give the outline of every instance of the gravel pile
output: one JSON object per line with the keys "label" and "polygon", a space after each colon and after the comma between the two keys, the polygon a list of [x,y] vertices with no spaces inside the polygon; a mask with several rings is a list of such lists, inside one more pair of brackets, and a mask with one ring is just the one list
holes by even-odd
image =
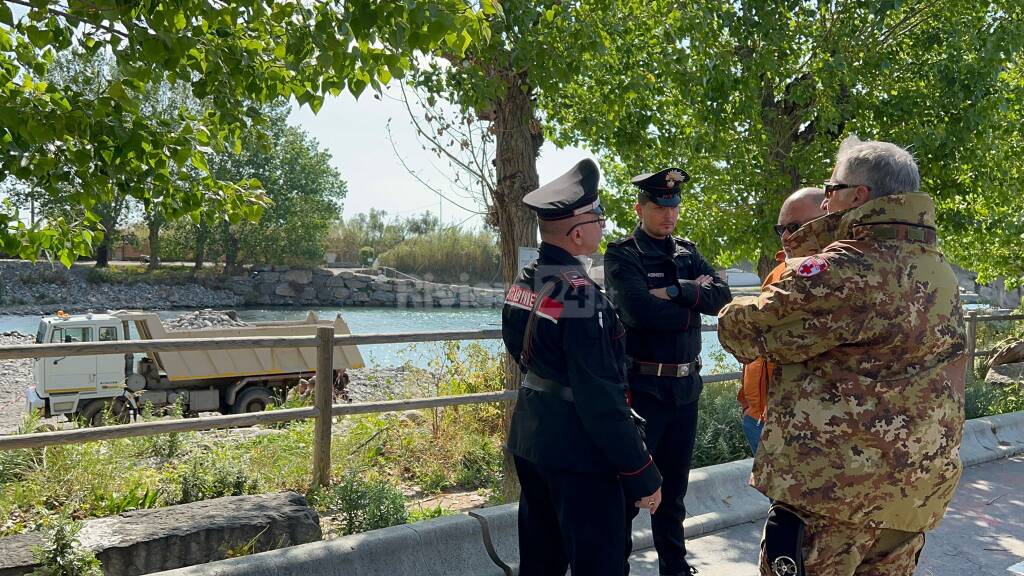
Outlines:
{"label": "gravel pile", "polygon": [[[25,390],[32,382],[32,359],[17,359],[15,360],[0,360],[0,433],[7,433],[15,431],[21,425],[23,416],[25,412]],[[34,342],[34,336],[15,331],[0,333],[0,346],[22,345]]]}
{"label": "gravel pile", "polygon": [[173,330],[196,330],[214,328],[237,327],[250,326],[237,318],[237,314],[233,311],[218,311],[210,309],[204,309],[186,313],[164,322],[165,328]]}

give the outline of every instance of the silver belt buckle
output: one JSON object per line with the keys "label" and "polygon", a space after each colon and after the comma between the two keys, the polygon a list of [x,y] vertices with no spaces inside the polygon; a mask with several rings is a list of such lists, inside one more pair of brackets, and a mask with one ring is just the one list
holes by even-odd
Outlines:
{"label": "silver belt buckle", "polygon": [[689,364],[682,364],[678,366],[677,373],[677,377],[684,377],[688,376],[689,372]]}

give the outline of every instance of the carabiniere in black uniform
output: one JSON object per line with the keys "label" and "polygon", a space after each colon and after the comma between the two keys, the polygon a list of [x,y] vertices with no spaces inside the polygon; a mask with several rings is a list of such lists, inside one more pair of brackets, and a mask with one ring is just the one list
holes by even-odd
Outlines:
{"label": "carabiniere in black uniform", "polygon": [[[662,505],[652,519],[653,540],[658,553],[660,574],[673,576],[692,573],[686,558],[686,551],[682,523],[685,517],[684,503],[698,422],[698,400],[703,384],[699,374],[701,345],[700,314],[714,315],[732,299],[729,287],[702,256],[693,242],[669,236],[660,240],[647,234],[641,225],[629,236],[608,244],[605,256],[605,278],[609,293],[627,329],[627,352],[630,358],[629,381],[633,408],[646,422],[646,442],[663,477]],[[637,176],[631,181],[658,206],[675,207],[680,203],[679,186],[690,178],[682,169],[670,168],[657,173]],[[668,288],[672,300],[659,299],[648,291],[657,288]],[[703,286],[693,280],[702,275],[711,276],[711,282]],[[631,519],[637,515],[636,509],[626,506],[627,515]],[[627,552],[633,545],[627,535]]]}
{"label": "carabiniere in black uniform", "polygon": [[[592,576],[623,575],[623,540],[626,536],[624,507],[655,492],[662,480],[633,422],[626,398],[625,331],[609,301],[575,257],[561,247],[542,242],[537,260],[524,268],[508,292],[502,314],[503,339],[508,350],[526,372],[511,422],[508,447],[514,456],[522,490],[519,513],[520,573],[526,576],[563,576],[569,564],[573,574]],[[555,219],[593,212],[599,219],[603,214],[597,199],[598,167],[587,159],[561,178],[529,194],[524,200],[543,219]]]}

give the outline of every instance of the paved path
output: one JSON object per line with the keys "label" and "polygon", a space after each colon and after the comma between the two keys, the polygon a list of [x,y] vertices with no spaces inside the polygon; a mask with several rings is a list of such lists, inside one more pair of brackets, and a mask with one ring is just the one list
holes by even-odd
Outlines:
{"label": "paved path", "polygon": [[[1024,454],[1012,458],[991,462],[966,469],[952,503],[940,528],[929,534],[916,576],[957,576],[965,573],[974,576],[1013,576],[1007,570],[1010,566],[1024,561]],[[689,541],[688,546],[693,565],[699,569],[701,576],[749,576],[757,574],[756,562],[763,521],[741,525]],[[636,553],[631,559],[632,576],[657,576],[657,558],[653,549]]]}

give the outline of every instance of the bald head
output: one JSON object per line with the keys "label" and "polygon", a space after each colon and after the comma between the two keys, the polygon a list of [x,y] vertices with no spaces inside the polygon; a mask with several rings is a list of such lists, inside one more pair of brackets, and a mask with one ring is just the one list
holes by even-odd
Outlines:
{"label": "bald head", "polygon": [[820,188],[806,187],[793,192],[784,202],[779,213],[778,223],[782,225],[793,223],[802,225],[827,213],[821,208],[824,197],[824,190]]}
{"label": "bald head", "polygon": [[602,217],[592,213],[587,213],[556,220],[539,220],[539,229],[542,242],[560,247],[575,255],[588,255],[593,253],[598,249],[602,236],[604,221]]}

